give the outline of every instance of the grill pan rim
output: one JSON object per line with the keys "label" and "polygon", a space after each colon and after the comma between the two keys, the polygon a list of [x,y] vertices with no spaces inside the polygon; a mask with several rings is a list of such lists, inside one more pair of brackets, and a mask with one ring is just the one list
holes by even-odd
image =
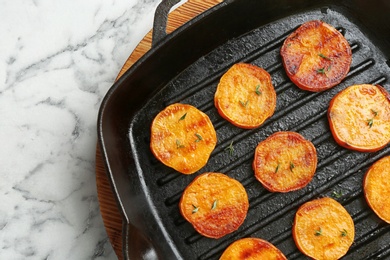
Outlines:
{"label": "grill pan rim", "polygon": [[[127,246],[131,237],[129,230],[129,226],[138,225],[142,228],[143,224],[139,224],[143,221],[135,214],[129,211],[127,202],[124,198],[128,193],[123,194],[123,181],[130,187],[136,184],[127,178],[127,174],[118,177],[119,173],[114,171],[112,166],[116,163],[128,165],[133,165],[136,169],[137,167],[135,158],[126,158],[123,160],[114,159],[119,153],[112,153],[113,149],[109,139],[108,135],[113,133],[120,134],[122,140],[128,140],[128,135],[127,130],[132,121],[129,116],[127,122],[123,123],[116,130],[118,117],[114,119],[106,119],[117,112],[121,112],[121,107],[115,107],[112,103],[113,100],[117,101],[119,97],[115,97],[120,89],[127,88],[129,78],[138,73],[143,64],[147,63],[156,58],[156,53],[167,45],[179,40],[181,34],[190,32],[195,25],[209,22],[208,16],[213,16],[217,12],[222,12],[232,4],[243,2],[251,3],[251,1],[226,1],[196,18],[164,39],[149,52],[144,56],[118,80],[108,92],[103,101],[99,111],[98,122],[98,137],[104,160],[107,173],[109,177],[110,183],[115,195],[125,223],[123,232],[124,236],[124,249],[125,259],[132,259],[129,255],[129,249]],[[165,249],[161,252],[157,252],[157,254],[167,253],[178,257],[178,252],[174,252],[174,245],[164,245],[169,249]],[[327,6],[332,5],[334,1],[321,1],[310,7],[311,8],[318,7],[322,5]],[[143,194],[146,198],[132,198],[131,203],[139,202],[137,199],[144,203],[147,199],[141,188],[140,190],[134,191]],[[338,7],[344,5],[348,9],[350,6],[345,3],[347,1],[340,2],[336,1]],[[127,144],[120,151],[131,151],[131,147]],[[135,112],[138,107],[130,107],[125,110]],[[147,204],[147,211],[151,211],[151,205]],[[302,11],[304,9],[295,9],[294,12]],[[165,237],[168,234],[160,234],[161,237]],[[106,124],[111,124],[107,131]],[[149,236],[141,230],[142,235]],[[272,17],[271,20],[277,20],[277,17]],[[382,43],[389,46],[388,42]],[[134,159],[135,163],[131,163]],[[263,1],[264,3],[270,1]],[[137,105],[142,105],[142,101],[141,103]],[[389,57],[388,53],[385,54]],[[290,14],[293,15],[292,11]]]}

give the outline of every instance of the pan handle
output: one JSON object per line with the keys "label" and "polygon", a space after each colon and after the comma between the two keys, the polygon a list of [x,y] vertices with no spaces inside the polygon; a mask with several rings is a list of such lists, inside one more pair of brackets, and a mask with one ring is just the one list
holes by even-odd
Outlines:
{"label": "pan handle", "polygon": [[144,260],[151,260],[160,259],[157,254],[154,247],[150,241],[143,235],[143,233],[130,223],[124,223],[122,227],[122,235],[124,235],[124,242],[122,245],[122,250],[124,259],[129,260],[143,259]]}
{"label": "pan handle", "polygon": [[[154,47],[162,40],[167,36],[167,25],[168,15],[173,6],[179,3],[181,0],[162,0],[157,7],[155,12],[153,25],[152,36],[152,47]],[[192,8],[191,11],[186,11],[185,14],[191,13],[191,17],[185,17],[185,19],[190,20],[201,13],[220,3],[224,2],[235,1],[233,0],[187,0],[182,6],[178,7],[178,10],[182,8],[184,10],[187,8]]]}
{"label": "pan handle", "polygon": [[180,2],[180,0],[162,0],[162,1],[157,7],[155,13],[153,25],[152,38],[152,47],[154,47],[168,34],[166,33],[167,21],[169,12],[174,5]]}

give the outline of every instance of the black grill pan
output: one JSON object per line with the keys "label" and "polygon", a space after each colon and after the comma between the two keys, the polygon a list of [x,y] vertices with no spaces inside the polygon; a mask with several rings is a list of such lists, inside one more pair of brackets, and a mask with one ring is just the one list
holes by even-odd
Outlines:
{"label": "black grill pan", "polygon": [[[244,237],[259,237],[269,241],[279,248],[289,259],[306,259],[295,246],[291,232],[292,222],[297,208],[306,201],[325,196],[333,197],[341,203],[353,217],[356,230],[355,240],[348,253],[343,259],[390,259],[390,226],[378,218],[366,204],[362,190],[362,179],[369,166],[378,159],[390,154],[390,145],[376,153],[364,153],[351,151],[338,146],[331,135],[326,115],[329,102],[336,93],[351,85],[365,83],[380,84],[390,93],[390,2],[386,0],[333,0],[230,0],[217,5],[166,37],[163,33],[155,33],[154,47],[121,77],[108,92],[102,104],[98,119],[98,135],[107,171],[125,223],[123,229],[124,259],[175,259],[196,260],[218,259],[223,251],[231,242]],[[300,90],[289,80],[284,71],[279,52],[284,39],[301,24],[312,19],[320,19],[334,26],[345,36],[353,51],[351,69],[346,78],[337,86],[324,92],[314,93]],[[209,115],[217,131],[218,143],[207,165],[194,175],[182,175],[163,165],[153,157],[149,147],[151,122],[158,112],[168,105],[177,102],[192,104]],[[249,197],[250,207],[245,223],[235,232],[218,240],[202,237],[180,216],[178,204],[182,191],[196,176],[207,171],[222,172],[240,181],[245,187]],[[220,117],[213,104],[213,97],[220,77],[232,64],[245,61],[259,66],[270,72],[277,94],[277,105],[275,114],[258,129],[246,130],[235,127]],[[314,179],[303,189],[285,194],[268,192],[255,180],[251,166],[256,145],[276,131],[296,131],[315,144],[318,156],[318,167]],[[172,2],[163,2],[160,8],[168,10]],[[233,141],[234,153],[230,154],[226,149]]]}

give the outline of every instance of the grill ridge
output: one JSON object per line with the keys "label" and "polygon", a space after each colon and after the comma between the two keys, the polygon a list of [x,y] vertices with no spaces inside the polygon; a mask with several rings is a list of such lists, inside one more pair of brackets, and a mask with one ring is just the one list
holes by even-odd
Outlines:
{"label": "grill ridge", "polygon": [[[363,234],[358,238],[356,240],[356,238],[349,251],[349,254],[352,254],[358,250],[361,245],[367,244],[377,239],[381,236],[388,233],[390,230],[390,226],[386,224],[382,224],[373,232],[368,232],[364,234]],[[364,216],[367,218],[371,214],[368,214]]]}
{"label": "grill ridge", "polygon": [[370,255],[365,258],[364,259],[364,260],[377,259],[389,259],[390,257],[390,246],[386,247],[385,247],[381,250],[380,248],[378,251],[374,252]]}

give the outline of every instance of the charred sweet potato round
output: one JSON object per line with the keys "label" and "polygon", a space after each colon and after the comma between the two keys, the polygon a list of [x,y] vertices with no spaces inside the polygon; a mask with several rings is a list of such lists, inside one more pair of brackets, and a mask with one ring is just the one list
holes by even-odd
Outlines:
{"label": "charred sweet potato round", "polygon": [[202,235],[211,238],[218,239],[238,229],[245,220],[249,206],[248,196],[245,189],[240,182],[221,173],[208,172],[197,176],[185,189],[183,193],[179,204],[180,212],[185,219],[192,224],[195,230]]}
{"label": "charred sweet potato round", "polygon": [[341,33],[329,24],[319,20],[313,20],[305,23],[290,35],[286,39],[281,49],[281,54],[285,71],[292,82],[302,89],[314,92],[322,91],[330,88],[340,83],[345,77],[349,71],[352,58],[352,54],[351,49],[347,41]]}
{"label": "charred sweet potato round", "polygon": [[265,70],[254,65],[243,63],[239,63],[232,66],[221,78],[214,97],[215,106],[222,117],[234,125],[241,128],[248,129],[259,127],[265,120],[273,115],[276,105],[276,93],[272,84],[270,75]]}
{"label": "charred sweet potato round", "polygon": [[281,251],[269,242],[258,238],[244,238],[236,241],[231,244],[224,252],[220,258],[220,260],[257,260],[261,259],[272,260],[288,260]]}
{"label": "charred sweet potato round", "polygon": [[273,134],[263,141],[259,143],[255,150],[253,165],[254,172],[256,179],[262,183],[265,188],[272,192],[286,192],[296,190],[304,187],[310,182],[316,170],[317,164],[317,154],[314,145],[299,134],[295,132],[278,132]]}
{"label": "charred sweet potato round", "polygon": [[195,172],[202,168],[207,162],[211,153],[215,147],[217,140],[216,133],[212,123],[207,115],[191,105],[176,103],[167,107],[156,116],[153,121],[151,127],[151,135],[150,148],[155,157],[164,164],[184,174],[190,174]]}
{"label": "charred sweet potato round", "polygon": [[368,204],[371,208],[381,219],[390,224],[390,165],[390,156],[386,156],[373,164],[369,169],[365,175],[364,179],[363,188],[366,200]]}
{"label": "charred sweet potato round", "polygon": [[363,84],[361,85],[354,85],[347,88],[340,92],[331,100],[328,112],[328,118],[331,131],[336,142],[340,145],[346,148],[363,152],[370,152],[377,151],[385,147],[390,141],[390,96],[383,87],[376,85]]}
{"label": "charred sweet potato round", "polygon": [[300,207],[296,213],[292,231],[294,240],[296,245],[300,251],[311,258],[320,260],[323,259],[329,260],[338,259],[346,254],[354,240],[354,236],[355,232],[354,223],[350,215],[342,205],[333,199],[327,197],[307,202]]}

